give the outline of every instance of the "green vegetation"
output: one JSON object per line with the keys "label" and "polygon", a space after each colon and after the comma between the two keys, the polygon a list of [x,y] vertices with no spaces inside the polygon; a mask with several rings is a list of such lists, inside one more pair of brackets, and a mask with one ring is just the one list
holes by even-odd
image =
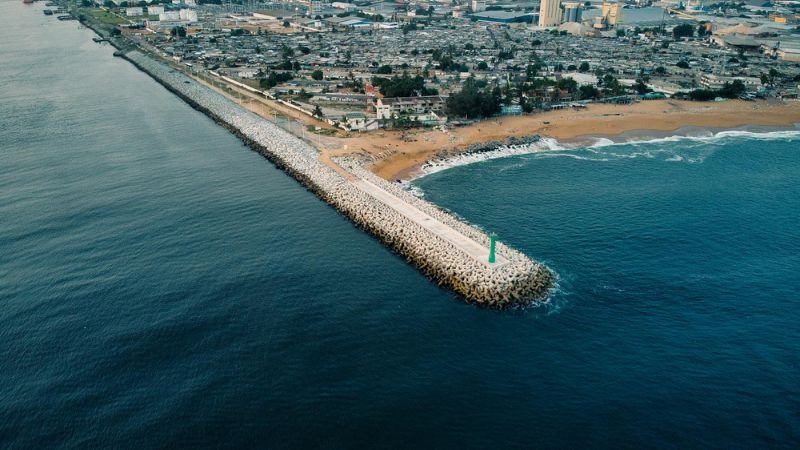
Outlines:
{"label": "green vegetation", "polygon": [[694,27],[690,24],[681,24],[673,28],[673,37],[675,40],[679,40],[683,37],[692,37],[694,34]]}
{"label": "green vegetation", "polygon": [[316,69],[318,70],[314,70],[311,74],[311,78],[314,80],[318,81],[323,80],[324,76],[322,70]]}
{"label": "green vegetation", "polygon": [[424,78],[418,75],[412,78],[405,71],[401,77],[394,76],[390,79],[377,77],[373,78],[373,85],[377,86],[382,94],[386,97],[408,97],[432,95],[437,95],[438,91],[434,89],[425,88],[425,82]]}
{"label": "green vegetation", "polygon": [[417,26],[416,21],[411,20],[413,21],[410,22],[405,24],[401,27],[402,34],[406,34],[411,31],[415,31],[418,29]]}
{"label": "green vegetation", "polygon": [[746,88],[744,84],[739,80],[735,80],[731,83],[727,81],[722,88],[718,90],[702,89],[698,89],[694,90],[689,93],[689,99],[697,101],[708,101],[713,100],[718,97],[727,98],[737,98],[745,92]]}
{"label": "green vegetation", "polygon": [[115,26],[121,24],[125,24],[129,23],[129,21],[106,10],[98,9],[89,9],[84,11],[90,16],[92,20],[101,24]]}
{"label": "green vegetation", "polygon": [[179,26],[181,27],[173,27],[170,32],[171,36],[175,37],[179,37],[181,38],[186,37],[187,32],[185,27]]}
{"label": "green vegetation", "polygon": [[501,110],[501,97],[499,88],[495,88],[491,91],[479,88],[474,78],[470,77],[465,82],[461,91],[449,96],[446,106],[448,114],[455,117],[465,117],[469,118],[490,117]]}
{"label": "green vegetation", "polygon": [[578,88],[578,97],[580,100],[595,99],[599,97],[600,93],[598,89],[591,85],[583,85]]}
{"label": "green vegetation", "polygon": [[265,89],[270,89],[275,86],[281,83],[291,80],[293,77],[291,73],[286,72],[282,73],[270,72],[267,78],[263,78],[259,80],[259,86]]}

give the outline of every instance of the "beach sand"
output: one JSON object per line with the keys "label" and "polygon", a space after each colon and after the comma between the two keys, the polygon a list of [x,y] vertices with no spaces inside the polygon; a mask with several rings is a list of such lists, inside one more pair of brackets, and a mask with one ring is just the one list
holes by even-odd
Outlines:
{"label": "beach sand", "polygon": [[444,132],[438,130],[376,133],[357,138],[344,140],[350,150],[358,149],[376,158],[370,170],[387,180],[411,178],[421,165],[438,155],[455,154],[472,144],[494,140],[502,141],[511,136],[528,136],[537,134],[564,142],[577,142],[589,137],[612,137],[633,131],[642,136],[647,134],[660,135],[690,127],[710,129],[729,129],[746,126],[789,128],[800,122],[800,102],[764,101],[751,102],[735,100],[723,102],[704,103],[672,100],[655,100],[629,105],[590,105],[587,109],[553,111],[545,113],[487,120],[477,124]]}
{"label": "beach sand", "polygon": [[233,86],[226,90],[214,88],[253,112],[271,120],[276,113],[297,122],[297,127],[290,129],[296,134],[305,136],[307,141],[321,150],[323,162],[329,163],[332,157],[354,154],[359,154],[372,161],[368,169],[386,180],[411,179],[428,160],[457,155],[472,145],[492,141],[503,141],[513,136],[518,137],[537,135],[553,138],[565,143],[582,141],[600,137],[614,138],[626,134],[661,136],[688,128],[719,130],[753,126],[773,128],[791,128],[800,123],[800,101],[763,100],[751,101],[732,100],[721,102],[696,102],[667,99],[646,101],[628,105],[592,104],[582,109],[567,109],[521,116],[510,116],[485,120],[475,124],[443,131],[439,129],[384,130],[361,133],[339,131],[332,135],[319,136],[310,132],[301,134],[301,123],[327,129],[328,135],[333,131],[330,125]]}

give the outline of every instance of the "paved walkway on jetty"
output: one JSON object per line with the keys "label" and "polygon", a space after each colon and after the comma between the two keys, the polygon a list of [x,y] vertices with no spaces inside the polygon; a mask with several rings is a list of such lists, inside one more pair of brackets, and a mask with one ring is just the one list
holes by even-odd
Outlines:
{"label": "paved walkway on jetty", "polygon": [[482,245],[449,226],[369,181],[361,179],[352,179],[348,182],[379,201],[385,204],[419,225],[446,240],[476,260],[484,264],[496,267],[506,264],[508,260],[496,252],[496,263],[489,265],[488,260],[489,250],[488,246]]}

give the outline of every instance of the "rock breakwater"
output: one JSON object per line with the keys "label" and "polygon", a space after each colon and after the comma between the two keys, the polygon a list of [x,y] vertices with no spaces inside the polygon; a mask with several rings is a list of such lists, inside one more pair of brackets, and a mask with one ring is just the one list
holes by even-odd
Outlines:
{"label": "rock breakwater", "polygon": [[552,284],[552,275],[548,269],[502,243],[497,244],[498,263],[489,264],[475,248],[488,249],[490,237],[431,204],[368,172],[354,159],[339,159],[338,164],[353,176],[347,178],[322,162],[316,149],[264,119],[242,108],[222,95],[198,83],[184,74],[137,51],[123,56],[188,103],[234,133],[247,144],[299,181],[311,191],[338,210],[358,226],[375,236],[439,284],[449,287],[469,301],[480,305],[498,308],[527,304],[545,297]]}

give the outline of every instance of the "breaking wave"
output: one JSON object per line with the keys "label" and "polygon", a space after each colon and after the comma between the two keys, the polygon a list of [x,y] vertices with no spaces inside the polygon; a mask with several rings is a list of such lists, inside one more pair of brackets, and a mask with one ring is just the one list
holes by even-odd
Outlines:
{"label": "breaking wave", "polygon": [[424,164],[415,178],[418,178],[445,170],[455,167],[496,159],[540,152],[549,152],[567,149],[556,140],[551,138],[541,138],[536,142],[528,144],[510,145],[503,145],[488,151],[458,154],[453,156],[429,161]]}
{"label": "breaking wave", "polygon": [[[579,160],[594,161],[604,161],[641,158],[659,159],[666,162],[697,164],[702,162],[715,151],[715,144],[723,144],[731,140],[800,140],[800,129],[762,132],[741,130],[733,130],[714,132],[707,130],[694,131],[691,135],[675,135],[653,138],[621,138],[617,141],[604,137],[591,138],[588,143],[577,144],[563,143],[551,138],[542,138],[535,143],[516,145],[504,145],[490,151],[461,154],[426,162],[412,180],[456,167],[512,156],[531,155],[535,158],[566,157]],[[421,191],[415,195],[424,195]],[[411,183],[403,183],[409,187]]]}

